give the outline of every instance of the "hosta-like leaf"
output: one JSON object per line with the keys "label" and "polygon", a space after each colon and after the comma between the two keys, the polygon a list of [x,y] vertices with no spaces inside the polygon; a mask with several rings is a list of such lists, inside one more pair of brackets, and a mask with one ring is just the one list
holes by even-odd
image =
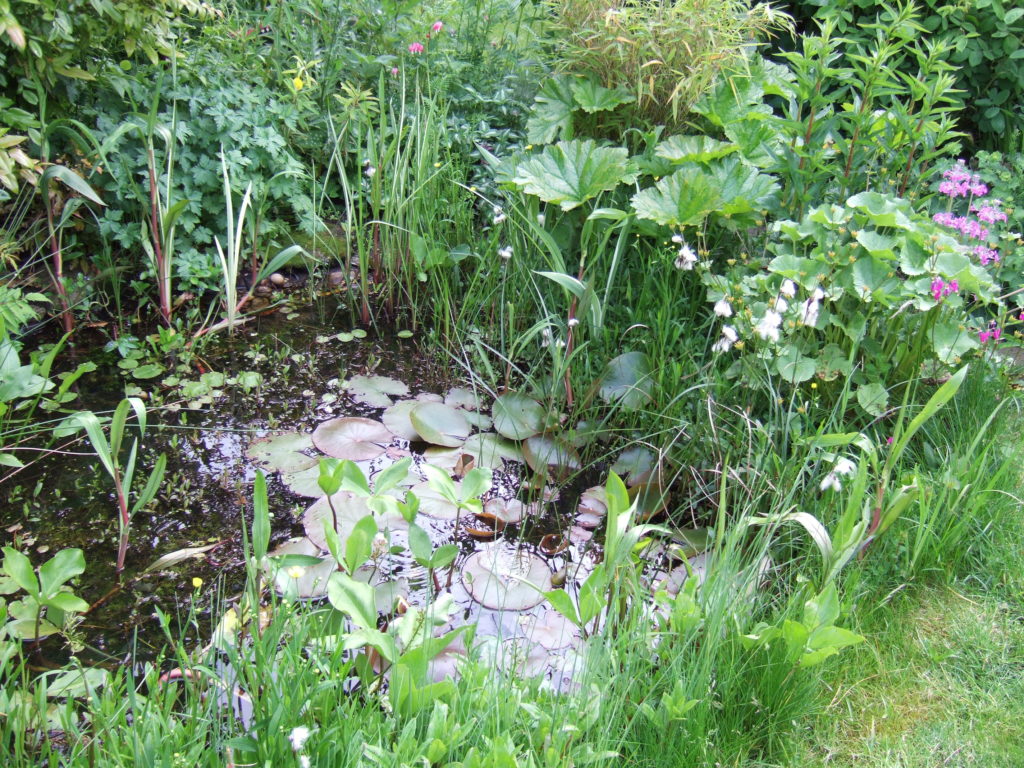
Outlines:
{"label": "hosta-like leaf", "polygon": [[562,141],[521,162],[517,168],[514,182],[530,194],[536,195],[546,202],[558,204],[565,211],[572,210],[592,198],[621,184],[634,182],[638,172],[629,160],[628,151],[621,147],[599,147],[593,140]]}

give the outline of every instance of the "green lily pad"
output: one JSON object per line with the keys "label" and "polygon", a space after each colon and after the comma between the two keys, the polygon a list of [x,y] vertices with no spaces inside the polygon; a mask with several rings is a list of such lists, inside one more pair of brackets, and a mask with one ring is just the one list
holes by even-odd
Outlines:
{"label": "green lily pad", "polygon": [[444,397],[444,403],[449,406],[459,408],[470,411],[475,411],[479,410],[481,405],[479,396],[472,390],[457,387],[450,390]]}
{"label": "green lily pad", "polygon": [[393,441],[395,436],[380,422],[369,419],[356,417],[343,417],[321,423],[312,434],[314,446],[329,456],[356,461],[373,459],[385,452],[386,447]]}
{"label": "green lily pad", "polygon": [[652,469],[655,464],[655,455],[650,449],[640,446],[633,446],[624,450],[609,469],[621,477],[628,483],[634,477]]}
{"label": "green lily pad", "polygon": [[[419,513],[424,516],[440,520],[455,520],[459,515],[458,507],[434,489],[426,482],[420,482],[412,487],[411,491],[420,502]],[[457,492],[461,494],[462,480],[454,481]],[[470,513],[463,510],[462,516]]]}
{"label": "green lily pad", "polygon": [[476,552],[467,560],[463,568],[462,580],[471,597],[485,607],[496,610],[521,611],[534,607],[544,601],[544,592],[551,589],[551,571],[542,558],[521,549],[517,550],[501,544]]}
{"label": "green lily pad", "polygon": [[[362,518],[372,514],[364,498],[342,491],[331,498],[337,518],[337,531],[343,544],[352,532],[355,526]],[[322,550],[328,550],[325,534],[325,526],[332,526],[334,521],[327,497],[323,496],[311,505],[302,516],[302,523],[308,539]],[[373,515],[378,525],[378,530],[403,530],[408,526],[399,514]]]}
{"label": "green lily pad", "polygon": [[538,434],[542,431],[546,412],[545,407],[535,400],[513,391],[497,397],[492,407],[492,415],[496,432],[504,437],[514,440],[523,440]]}
{"label": "green lily pad", "polygon": [[343,386],[355,402],[377,408],[386,408],[392,405],[392,400],[390,396],[405,396],[409,394],[409,389],[407,385],[397,380],[382,376],[369,376],[357,375],[346,381]]}
{"label": "green lily pad", "polygon": [[493,426],[493,420],[487,415],[483,413],[475,411],[465,411],[464,416],[467,422],[473,427],[481,431],[485,431],[490,430]]}
{"label": "green lily pad", "polygon": [[517,444],[492,433],[481,433],[470,436],[460,449],[462,453],[473,456],[476,466],[492,469],[502,469],[504,460],[523,462],[523,457],[522,451]]}
{"label": "green lily pad", "polygon": [[522,448],[523,455],[528,465],[539,474],[544,474],[550,472],[558,476],[563,476],[581,467],[579,455],[571,445],[552,437],[542,435],[531,437],[525,441]]}
{"label": "green lily pad", "polygon": [[273,471],[288,473],[298,472],[318,464],[318,459],[300,452],[313,448],[313,441],[310,434],[297,432],[282,432],[254,439],[244,453],[249,460]]}
{"label": "green lily pad", "polygon": [[156,378],[164,373],[165,369],[163,366],[157,363],[148,363],[135,368],[132,372],[133,378],[143,380]]}
{"label": "green lily pad", "polygon": [[463,454],[462,446],[452,448],[433,446],[424,451],[423,456],[426,463],[452,473]]}
{"label": "green lily pad", "polygon": [[421,439],[409,417],[412,410],[421,404],[418,400],[404,400],[395,403],[384,411],[381,418],[385,426],[394,434],[409,441],[415,441]]}
{"label": "green lily pad", "polygon": [[635,410],[650,400],[653,387],[651,361],[645,353],[637,351],[631,351],[613,358],[606,367],[600,383],[599,395],[608,403],[617,403],[627,410]]}
{"label": "green lily pad", "polygon": [[460,410],[442,403],[429,403],[420,404],[409,413],[410,422],[423,440],[434,445],[446,447],[455,447],[461,445],[469,435],[471,428]]}

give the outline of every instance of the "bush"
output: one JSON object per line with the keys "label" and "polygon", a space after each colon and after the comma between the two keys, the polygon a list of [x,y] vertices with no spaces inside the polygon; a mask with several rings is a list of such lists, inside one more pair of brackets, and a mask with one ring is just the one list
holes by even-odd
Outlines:
{"label": "bush", "polygon": [[[1011,142],[1018,141],[1024,125],[1024,10],[1011,0],[963,0],[954,4],[941,0],[924,0],[917,6],[921,9],[920,32],[935,42],[947,42],[952,49],[947,60],[958,68],[956,87],[964,93],[965,109],[961,116],[961,127],[970,133],[980,148],[1007,149]],[[867,26],[878,16],[884,18],[897,14],[898,10],[876,0],[792,0],[790,9],[796,19],[806,25],[813,20],[832,20],[836,25],[837,32],[855,42],[869,42],[871,33]],[[912,71],[905,69],[905,74],[913,75]]]}

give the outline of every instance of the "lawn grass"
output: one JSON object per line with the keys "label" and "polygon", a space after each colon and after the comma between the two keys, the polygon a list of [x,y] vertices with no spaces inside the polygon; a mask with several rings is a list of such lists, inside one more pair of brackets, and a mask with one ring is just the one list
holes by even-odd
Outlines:
{"label": "lawn grass", "polygon": [[807,757],[800,763],[810,766],[901,768],[968,766],[999,768],[1024,765],[1024,529],[1018,513],[1005,521],[974,562],[971,573],[950,582],[900,586],[887,595],[875,589],[861,598],[853,615],[856,630],[866,637],[868,642],[831,669],[832,702],[808,734]]}

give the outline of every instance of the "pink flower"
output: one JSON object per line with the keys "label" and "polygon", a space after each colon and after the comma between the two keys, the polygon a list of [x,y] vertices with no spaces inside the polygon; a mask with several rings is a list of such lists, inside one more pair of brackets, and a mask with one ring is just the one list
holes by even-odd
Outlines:
{"label": "pink flower", "polygon": [[418,54],[424,52],[424,47],[422,43],[418,42],[412,42],[408,47],[409,52],[413,54]]}
{"label": "pink flower", "polygon": [[443,27],[443,22],[439,21],[435,21],[430,30],[434,33],[440,32]]}
{"label": "pink flower", "polygon": [[998,342],[1001,336],[1001,330],[998,326],[992,327],[990,325],[990,329],[985,331],[980,332],[979,337],[982,344],[986,343],[990,340],[994,342]]}
{"label": "pink flower", "polygon": [[399,68],[397,67],[392,67],[390,71],[392,76],[397,76],[399,73]]}

